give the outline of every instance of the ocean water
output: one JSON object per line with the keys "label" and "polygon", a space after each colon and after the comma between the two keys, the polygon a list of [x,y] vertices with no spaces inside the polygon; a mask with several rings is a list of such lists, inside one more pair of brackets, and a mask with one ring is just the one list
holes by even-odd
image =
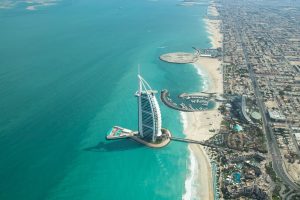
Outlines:
{"label": "ocean water", "polygon": [[[193,51],[192,46],[205,48],[211,46],[202,20],[206,13],[208,4],[206,0],[200,5],[189,7],[179,6],[176,0],[141,1],[131,0],[113,0],[107,1],[91,0],[31,1],[31,2],[9,0],[0,2],[0,178],[0,200],[24,199],[29,200],[54,199],[104,199],[150,199],[181,199],[187,193],[185,182],[190,175],[189,167],[191,163],[187,144],[173,142],[164,149],[150,149],[129,140],[107,142],[105,138],[106,133],[114,124],[133,129],[137,129],[137,104],[134,94],[137,89],[137,65],[141,64],[141,73],[154,89],[159,90],[166,88],[174,95],[197,90],[203,81],[197,74],[196,69],[191,65],[180,65],[164,63],[157,58],[163,53],[177,51]],[[161,104],[163,126],[170,129],[174,136],[184,137],[180,114]],[[48,5],[49,1],[56,5]]]}

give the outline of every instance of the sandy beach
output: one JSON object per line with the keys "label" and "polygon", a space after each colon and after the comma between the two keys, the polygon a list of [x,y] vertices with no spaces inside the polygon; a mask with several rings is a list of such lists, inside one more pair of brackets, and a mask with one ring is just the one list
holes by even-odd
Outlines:
{"label": "sandy beach", "polygon": [[[222,117],[218,110],[218,104],[214,110],[199,112],[187,113],[183,113],[183,118],[186,124],[184,130],[187,138],[199,140],[206,140],[213,136],[219,130],[222,119]],[[207,153],[202,146],[194,144],[190,144],[190,148],[198,163],[198,175],[195,180],[199,186],[197,190],[197,199],[201,199],[205,200],[214,199],[212,184],[212,175],[210,161]],[[202,76],[207,77],[209,81],[206,90],[208,92],[216,92],[218,95],[223,94],[223,79],[221,65],[221,61],[215,58],[201,57],[194,65]],[[210,34],[210,37],[212,48],[216,48],[221,47],[222,35],[219,28],[220,24],[219,20],[204,19],[208,33]],[[214,4],[211,4],[208,9],[208,12],[212,15],[217,16],[218,14]]]}

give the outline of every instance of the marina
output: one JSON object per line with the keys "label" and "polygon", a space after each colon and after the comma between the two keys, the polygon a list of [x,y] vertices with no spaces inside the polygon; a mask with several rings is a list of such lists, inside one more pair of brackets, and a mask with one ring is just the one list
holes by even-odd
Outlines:
{"label": "marina", "polygon": [[189,96],[185,96],[179,95],[178,99],[176,100],[179,102],[173,102],[175,101],[171,99],[168,90],[162,90],[161,93],[161,99],[164,104],[170,108],[184,112],[195,112],[208,110],[214,107],[215,107],[215,102],[211,99],[205,96],[199,97],[201,96],[190,98]]}

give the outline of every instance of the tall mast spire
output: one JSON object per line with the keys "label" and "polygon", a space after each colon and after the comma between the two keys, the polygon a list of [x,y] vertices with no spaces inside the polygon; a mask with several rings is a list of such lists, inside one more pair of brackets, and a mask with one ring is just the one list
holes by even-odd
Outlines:
{"label": "tall mast spire", "polygon": [[137,96],[138,98],[138,127],[139,131],[138,129],[139,134],[143,137],[144,136],[143,132],[142,123],[142,105],[141,101],[142,91],[142,82],[140,74],[140,66],[138,63],[138,82],[139,80],[138,85],[139,83],[138,88]]}
{"label": "tall mast spire", "polygon": [[140,74],[140,64],[138,64],[138,74],[139,88],[139,93],[138,91],[139,95],[141,95],[142,89],[142,82]]}

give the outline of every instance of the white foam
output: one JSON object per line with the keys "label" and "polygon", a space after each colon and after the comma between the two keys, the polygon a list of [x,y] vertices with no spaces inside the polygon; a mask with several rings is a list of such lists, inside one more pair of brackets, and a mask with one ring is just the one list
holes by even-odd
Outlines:
{"label": "white foam", "polygon": [[[185,181],[185,192],[182,198],[184,200],[196,200],[197,198],[197,192],[199,187],[197,178],[198,176],[198,163],[194,154],[188,145],[189,157],[189,170],[188,175]],[[200,88],[200,91],[204,91],[208,90],[209,86],[209,77],[205,70],[201,70],[196,64],[193,64],[193,65],[197,71],[197,73],[201,78],[203,82],[202,84],[202,88]],[[183,127],[184,132],[187,128],[188,124],[187,117],[186,113],[180,112],[181,120]]]}
{"label": "white foam", "polygon": [[167,46],[160,46],[156,48],[162,49],[167,48]]}
{"label": "white foam", "polygon": [[189,167],[189,174],[186,179],[185,184],[185,193],[182,198],[184,200],[196,200],[197,198],[197,192],[198,186],[197,182],[198,172],[198,164],[195,156],[194,155],[194,154],[190,148],[191,147],[188,147],[189,151],[189,156],[190,160]]}
{"label": "white foam", "polygon": [[181,122],[183,126],[183,130],[186,130],[187,126],[187,117],[185,113],[181,112],[180,111]]}
{"label": "white foam", "polygon": [[207,91],[209,89],[209,85],[210,83],[208,74],[203,70],[202,70],[195,64],[193,64],[194,68],[197,70],[197,74],[201,77],[202,81],[202,88],[201,86],[200,91]]}
{"label": "white foam", "polygon": [[[188,147],[189,157],[189,161],[188,166],[189,164],[188,170],[189,168],[188,174],[185,181],[185,192],[183,195],[182,199],[185,200],[196,200],[197,198],[197,191],[198,187],[197,183],[198,171],[198,164],[196,158],[193,153],[189,146]],[[187,117],[186,113],[180,112],[181,122],[183,126],[183,130],[186,130],[188,124]]]}
{"label": "white foam", "polygon": [[36,10],[36,7],[34,6],[27,6],[26,9],[29,10]]}
{"label": "white foam", "polygon": [[0,9],[9,9],[13,8],[16,4],[17,3],[10,0],[3,0],[5,1],[0,1]]}

